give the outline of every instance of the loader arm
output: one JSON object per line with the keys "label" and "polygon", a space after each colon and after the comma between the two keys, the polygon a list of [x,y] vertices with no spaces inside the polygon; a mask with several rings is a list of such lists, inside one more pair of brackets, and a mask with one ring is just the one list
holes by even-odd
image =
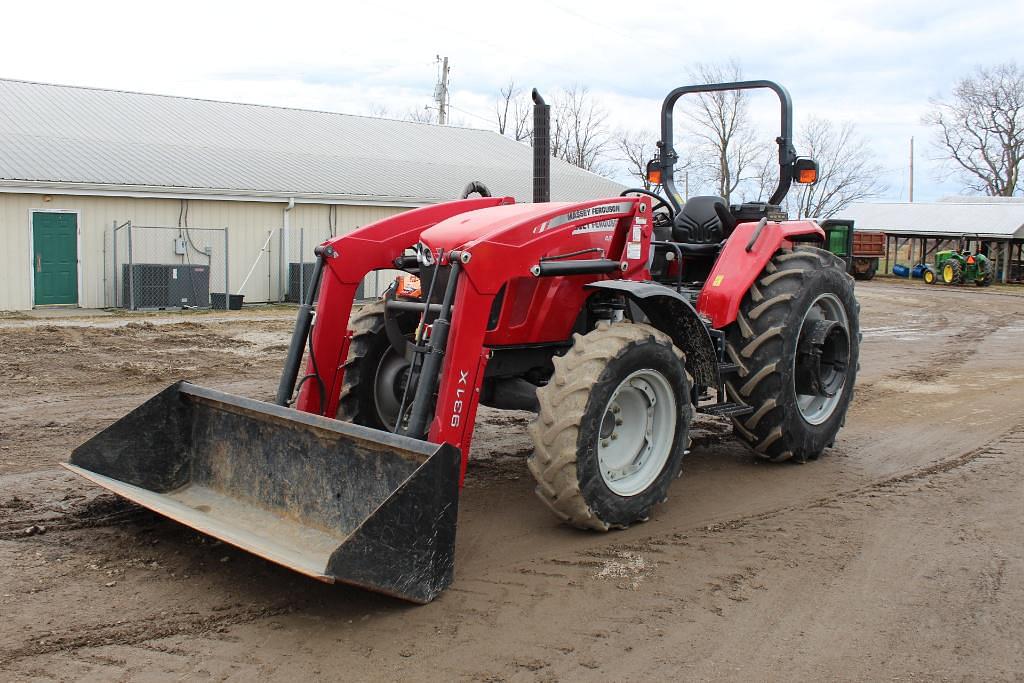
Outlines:
{"label": "loader arm", "polygon": [[[512,197],[482,197],[438,204],[411,210],[376,222],[345,235],[330,239],[322,245],[332,247],[335,255],[326,257],[320,288],[316,322],[311,333],[311,357],[307,359],[307,375],[313,379],[303,383],[294,407],[300,411],[333,417],[336,412],[350,336],[348,323],[357,289],[365,276],[376,270],[393,269],[406,250],[417,243],[422,232],[442,221],[466,213],[515,202]],[[327,405],[321,406],[320,387],[316,382],[321,382]]]}

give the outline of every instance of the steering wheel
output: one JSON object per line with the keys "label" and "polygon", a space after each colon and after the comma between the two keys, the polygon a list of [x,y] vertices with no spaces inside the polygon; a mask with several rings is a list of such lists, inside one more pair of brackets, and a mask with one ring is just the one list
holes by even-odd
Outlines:
{"label": "steering wheel", "polygon": [[666,208],[670,219],[674,219],[675,212],[672,206],[662,197],[656,193],[642,188],[629,188],[619,194],[624,197],[629,194],[640,194],[648,196],[655,200],[652,206],[652,213],[660,208]]}

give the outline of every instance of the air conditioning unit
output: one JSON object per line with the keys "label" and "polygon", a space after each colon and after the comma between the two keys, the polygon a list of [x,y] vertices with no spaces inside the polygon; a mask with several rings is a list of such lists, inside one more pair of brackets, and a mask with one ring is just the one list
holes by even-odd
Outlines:
{"label": "air conditioning unit", "polygon": [[209,285],[209,265],[169,264],[122,264],[121,305],[127,309],[134,304],[134,309],[156,309],[194,307],[206,308],[210,306]]}
{"label": "air conditioning unit", "polygon": [[288,286],[285,299],[289,302],[299,303],[305,299],[305,294],[309,289],[311,285],[316,265],[315,261],[312,263],[289,263],[288,278]]}

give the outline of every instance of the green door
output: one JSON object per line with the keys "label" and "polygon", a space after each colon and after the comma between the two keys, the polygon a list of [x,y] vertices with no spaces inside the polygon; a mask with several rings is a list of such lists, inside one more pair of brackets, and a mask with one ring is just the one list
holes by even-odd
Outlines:
{"label": "green door", "polygon": [[32,216],[33,249],[34,305],[78,304],[78,296],[77,213],[64,213],[34,212]]}

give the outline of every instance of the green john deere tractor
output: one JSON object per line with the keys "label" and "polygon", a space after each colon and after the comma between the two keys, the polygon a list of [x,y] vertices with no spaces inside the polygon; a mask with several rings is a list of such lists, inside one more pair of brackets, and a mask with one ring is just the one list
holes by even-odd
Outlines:
{"label": "green john deere tractor", "polygon": [[993,265],[990,259],[982,253],[970,251],[970,239],[965,235],[961,240],[958,250],[944,250],[935,253],[935,266],[927,266],[923,274],[924,281],[928,284],[933,284],[941,280],[944,284],[961,285],[972,281],[978,286],[990,286],[993,281]]}

